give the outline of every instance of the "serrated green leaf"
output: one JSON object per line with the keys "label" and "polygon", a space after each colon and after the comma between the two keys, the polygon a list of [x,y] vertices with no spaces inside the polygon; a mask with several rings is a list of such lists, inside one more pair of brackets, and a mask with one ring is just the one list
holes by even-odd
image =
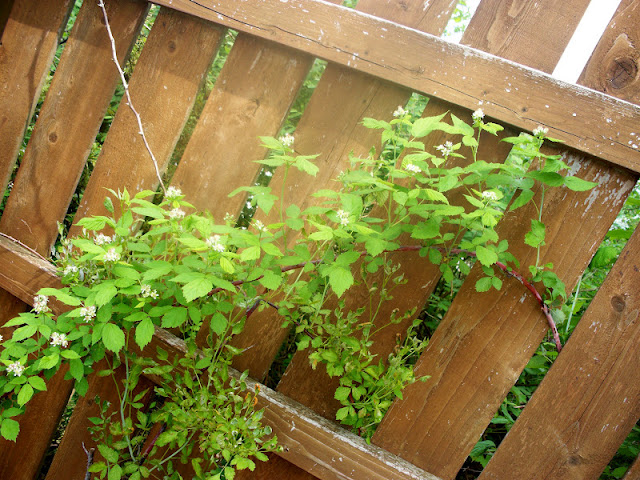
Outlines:
{"label": "serrated green leaf", "polygon": [[20,430],[20,426],[18,422],[12,419],[6,418],[2,420],[0,428],[0,434],[7,440],[15,442]]}
{"label": "serrated green leaf", "polygon": [[28,382],[34,389],[41,391],[46,391],[47,389],[45,381],[40,377],[36,376],[31,376],[33,377],[29,377]]}
{"label": "serrated green leaf", "polygon": [[584,180],[578,177],[572,176],[568,176],[564,178],[564,183],[566,187],[573,191],[586,191],[590,190],[598,185],[597,183]]}
{"label": "serrated green leaf", "polygon": [[197,298],[207,295],[213,288],[212,280],[203,277],[191,281],[184,285],[182,289],[183,294],[187,302],[190,302]]}
{"label": "serrated green leaf", "polygon": [[60,358],[58,353],[53,353],[53,354],[45,356],[41,358],[39,364],[39,368],[46,370],[54,367],[58,364],[59,358]]}
{"label": "serrated green leaf", "polygon": [[485,247],[481,245],[476,247],[476,255],[481,264],[488,267],[494,264],[498,261],[498,256],[495,251]]}
{"label": "serrated green leaf", "polygon": [[32,386],[28,383],[23,385],[17,397],[17,401],[20,406],[22,406],[29,401],[32,397],[34,393],[34,390]]}
{"label": "serrated green leaf", "polygon": [[270,270],[266,270],[263,277],[259,281],[266,289],[274,290],[279,287],[282,281],[282,276],[277,274]]}
{"label": "serrated green leaf", "polygon": [[351,271],[343,267],[338,266],[334,266],[331,270],[329,276],[329,283],[332,289],[337,296],[337,297],[341,297],[344,292],[354,283],[354,279]]}
{"label": "serrated green leaf", "polygon": [[172,307],[169,311],[163,315],[161,324],[162,328],[174,328],[179,327],[186,321],[188,313],[187,309],[183,307]]}
{"label": "serrated green leaf", "polygon": [[218,335],[222,335],[225,331],[227,327],[227,320],[225,316],[218,312],[216,312],[212,317],[210,323],[212,331]]}
{"label": "serrated green leaf", "polygon": [[117,354],[124,346],[125,342],[125,337],[124,333],[121,328],[111,323],[106,323],[102,331],[102,341],[106,349],[107,349]]}
{"label": "serrated green leaf", "polygon": [[150,317],[147,317],[139,323],[136,328],[135,335],[135,340],[138,345],[142,349],[150,342],[153,336],[154,332],[154,326],[152,321]]}

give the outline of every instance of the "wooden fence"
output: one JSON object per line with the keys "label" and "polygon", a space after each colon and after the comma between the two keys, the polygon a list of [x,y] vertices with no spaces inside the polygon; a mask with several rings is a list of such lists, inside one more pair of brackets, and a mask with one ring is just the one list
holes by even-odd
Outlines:
{"label": "wooden fence", "polygon": [[[569,291],[575,286],[637,180],[640,169],[640,48],[640,0],[623,0],[578,81],[585,88],[553,80],[551,74],[590,1],[586,0],[482,0],[459,46],[438,39],[457,2],[453,0],[359,0],[356,10],[341,7],[338,0],[157,0],[161,8],[131,78],[130,89],[161,167],[165,169],[193,106],[196,94],[228,27],[240,32],[188,143],[172,181],[199,208],[211,210],[219,221],[226,211],[239,214],[243,200],[226,196],[231,189],[252,182],[259,169],[252,161],[266,155],[256,136],[277,134],[315,57],[330,61],[296,129],[296,151],[318,154],[321,171],[315,179],[295,178],[290,201],[301,205],[312,189],[322,188],[341,167],[349,152],[366,153],[378,136],[359,124],[364,117],[386,118],[416,90],[431,97],[424,115],[450,111],[466,117],[477,108],[516,131],[545,126],[567,146],[556,149],[582,178],[599,182],[593,192],[554,191],[546,201],[544,262],[553,262]],[[535,300],[524,297],[518,282],[506,282],[500,293],[478,294],[473,287],[480,273],[473,269],[416,366],[418,373],[431,375],[429,382],[412,385],[387,413],[370,446],[332,423],[335,406],[331,389],[319,371],[311,371],[302,353],[296,354],[275,392],[262,387],[259,400],[285,449],[280,455],[239,478],[453,479],[548,330]],[[480,477],[519,480],[523,478],[596,479],[640,417],[640,268],[640,234],[636,231],[561,354]],[[1,232],[47,256],[57,236],[57,222],[63,219],[118,81],[100,11],[95,2],[86,0],[78,14],[24,154],[0,223]],[[6,186],[72,6],[72,0],[6,0],[0,8],[0,188]],[[129,109],[118,109],[75,218],[103,212],[104,188],[155,189],[158,183]],[[71,391],[61,372],[29,405],[17,443],[0,441],[0,479],[35,479]],[[4,236],[0,241],[0,325],[28,307],[39,287],[59,285],[51,265]],[[96,414],[93,396],[112,397],[111,379],[93,378],[87,395],[79,399],[46,479],[82,479],[87,465],[80,443],[90,444],[87,417]],[[271,319],[269,311],[252,317],[238,345],[253,346],[235,365],[262,381],[286,334]],[[142,0],[108,0],[107,5],[121,63],[137,38],[150,5]],[[408,281],[388,308],[421,308],[437,283],[439,270],[396,254]],[[498,228],[525,263],[532,254],[521,246],[531,212],[523,208],[506,215]],[[175,352],[181,348],[180,340],[158,330],[153,343]],[[505,159],[507,147],[497,142],[484,146],[483,158]],[[391,345],[395,330],[381,340],[381,353]],[[638,460],[626,476],[640,479]],[[356,304],[365,293],[355,291],[350,301]]]}

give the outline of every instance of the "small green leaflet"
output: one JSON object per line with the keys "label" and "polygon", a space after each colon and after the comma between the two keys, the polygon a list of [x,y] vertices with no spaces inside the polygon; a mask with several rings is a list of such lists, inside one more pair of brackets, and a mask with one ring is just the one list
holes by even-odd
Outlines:
{"label": "small green leaflet", "polygon": [[19,432],[20,426],[18,422],[12,419],[7,418],[2,420],[2,423],[0,429],[0,434],[7,440],[15,442]]}
{"label": "small green leaflet", "polygon": [[282,277],[270,270],[266,270],[263,277],[259,281],[265,288],[273,290],[279,287],[282,281]]}
{"label": "small green leaflet", "polygon": [[209,293],[213,288],[213,284],[207,277],[202,277],[191,281],[184,285],[182,291],[184,295],[187,302],[190,302],[197,298],[201,297]]}
{"label": "small green leaflet", "polygon": [[597,183],[584,180],[580,178],[572,176],[568,176],[564,178],[564,182],[565,186],[571,190],[576,191],[587,191],[593,188],[598,185]]}
{"label": "small green leaflet", "polygon": [[476,247],[476,255],[481,264],[488,267],[494,264],[498,261],[498,256],[496,252],[483,246],[480,245]]}
{"label": "small green leaflet", "polygon": [[215,334],[219,335],[223,334],[227,326],[227,319],[220,312],[216,312],[212,317],[210,323],[211,329]]}
{"label": "small green leaflet", "polygon": [[188,312],[187,308],[181,307],[172,307],[162,318],[162,328],[175,328],[180,326],[186,321]]}
{"label": "small green leaflet", "polygon": [[119,352],[124,346],[125,342],[125,337],[123,332],[117,325],[110,323],[106,323],[102,331],[102,341],[105,347],[109,350],[115,353]]}
{"label": "small green leaflet", "polygon": [[336,265],[331,270],[329,274],[329,283],[333,291],[336,293],[337,297],[341,297],[342,295],[354,282],[353,276],[350,270]]}
{"label": "small green leaflet", "polygon": [[38,294],[49,296],[53,296],[59,300],[67,305],[73,306],[77,306],[81,304],[81,302],[79,299],[65,291],[52,288],[43,288],[39,290]]}
{"label": "small green leaflet", "polygon": [[154,330],[154,326],[152,321],[150,317],[147,317],[143,320],[137,325],[135,335],[135,339],[140,348],[144,348],[151,340],[153,336]]}
{"label": "small green leaflet", "polygon": [[41,377],[35,376],[31,377],[29,377],[28,382],[34,389],[42,391],[46,391],[47,389],[46,385],[44,381]]}
{"label": "small green leaflet", "polygon": [[531,219],[531,231],[525,235],[525,243],[535,248],[544,244],[545,234],[545,225],[541,222],[537,220]]}

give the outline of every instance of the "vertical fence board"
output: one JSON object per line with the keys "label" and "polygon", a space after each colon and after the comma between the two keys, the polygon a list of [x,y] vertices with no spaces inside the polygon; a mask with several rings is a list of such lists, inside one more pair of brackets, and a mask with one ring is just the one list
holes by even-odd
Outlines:
{"label": "vertical fence board", "polygon": [[[364,128],[360,123],[364,117],[389,118],[397,106],[405,104],[411,94],[407,90],[341,66],[329,64],[305,111],[296,131],[294,149],[301,154],[321,153],[315,163],[321,168],[316,178],[291,170],[285,184],[285,205],[291,203],[301,205],[308,204],[308,195],[317,189],[334,187],[333,180],[339,170],[348,166],[348,154],[366,155],[372,145],[379,145],[379,132]],[[281,319],[268,310],[254,313],[247,323],[237,346],[248,349],[235,364],[241,369],[247,368],[260,379],[265,374],[287,333],[283,328],[278,330]],[[371,1],[360,1],[357,8],[373,15],[380,16],[396,21],[395,14],[408,21],[409,25],[434,34],[441,34],[456,2],[444,0],[432,4],[425,10],[422,2],[403,2],[401,6],[392,2],[392,7]],[[314,372],[307,366],[306,353],[297,353],[287,370],[291,380],[285,376],[278,389],[290,397],[303,402],[312,403],[311,407],[322,413],[326,405],[333,405],[333,391],[321,372]],[[243,474],[250,478],[310,478],[311,475],[273,456],[268,464],[260,464],[253,475]],[[277,171],[271,183],[274,192],[281,192],[283,180],[282,171]]]}
{"label": "vertical fence board", "polygon": [[[417,373],[433,375],[429,382],[408,389],[404,401],[395,404],[385,418],[374,438],[374,442],[444,478],[453,478],[463,462],[545,333],[546,325],[536,304],[522,295],[521,287],[505,283],[502,293],[486,296],[475,292],[472,285],[478,277],[477,268],[468,279],[417,365]],[[633,185],[636,177],[591,159],[564,153],[565,158],[579,170],[578,175],[593,179],[601,184],[589,196],[559,191],[545,197],[545,222],[548,234],[544,260],[554,262],[557,272],[570,290],[596,249]],[[517,215],[508,215],[499,227],[502,232],[508,232],[509,245],[524,254],[522,238],[529,225]],[[539,5],[546,13],[528,26],[538,30],[544,29],[546,15],[553,16],[554,5]],[[475,27],[472,20],[468,39],[488,29]],[[539,51],[540,58],[555,54]],[[510,54],[518,57],[515,44]],[[519,44],[521,50],[529,49],[528,45]],[[522,265],[533,258],[529,255]],[[557,47],[562,52],[564,44]]]}
{"label": "vertical fence board", "polygon": [[[640,283],[640,228],[636,230],[562,352],[482,474],[482,479],[539,478],[552,479],[597,479],[640,416],[640,380],[637,373],[640,369],[640,356],[637,351],[640,344],[640,299],[637,294],[637,287]],[[513,462],[526,449],[527,461]]]}
{"label": "vertical fence board", "polygon": [[[0,222],[1,230],[46,254],[57,235],[56,221],[62,220],[72,194],[115,87],[117,73],[111,62],[110,45],[97,4],[88,1],[83,6],[65,49],[19,171],[12,194]],[[64,368],[49,382],[48,391],[41,394],[30,403],[26,415],[20,419],[21,431],[17,443],[0,441],[0,478],[29,479],[35,474],[69,396],[73,384],[63,381]],[[107,4],[122,62],[136,36],[147,10],[147,4],[139,1],[124,0]],[[10,295],[3,291],[0,294],[0,323],[4,323],[21,309]],[[25,466],[14,461],[26,451],[32,460]],[[95,61],[86,62],[89,57]]]}
{"label": "vertical fence board", "polygon": [[[198,89],[218,48],[224,29],[204,21],[163,7],[159,12],[137,64],[130,83],[130,90],[134,106],[141,116],[146,135],[159,165],[160,172],[164,171],[194,103]],[[107,213],[102,203],[108,187],[117,190],[128,189],[132,194],[143,189],[156,189],[158,182],[154,167],[142,140],[134,113],[123,103],[117,113],[82,199],[81,207],[75,217]],[[113,383],[120,385],[126,375],[124,367],[119,367],[112,377],[92,377],[89,394],[79,399],[62,442],[54,458],[47,480],[67,479],[72,471],[79,479],[87,468],[78,446],[84,443],[88,448],[96,446],[88,432],[87,416],[96,416],[98,411],[94,401],[95,394],[117,406],[120,393]],[[138,389],[152,387],[148,379],[141,377]],[[79,234],[79,227],[72,227],[71,236]]]}
{"label": "vertical fence board", "polygon": [[[161,173],[165,170],[193,106],[200,86],[219,46],[224,30],[220,27],[194,17],[163,7],[159,12],[136,66],[129,85],[133,104],[140,115],[145,132]],[[138,124],[130,108],[123,103],[118,110],[110,129],[83,197],[76,218],[106,213],[102,203],[107,193],[105,188],[128,190],[132,195],[144,189],[156,190],[158,182],[153,163],[138,132]]]}
{"label": "vertical fence board", "polygon": [[[593,53],[592,58],[579,78],[578,83],[631,102],[640,104],[640,49],[640,34],[639,30],[640,18],[640,2],[633,0],[623,0],[604,34]],[[640,137],[636,137],[639,143],[640,145]],[[592,61],[595,57],[599,61]]]}
{"label": "vertical fence board", "polygon": [[25,130],[29,122],[55,53],[59,37],[65,26],[73,1],[69,0],[59,0],[48,2],[44,5],[40,0],[21,0],[15,4],[4,27],[0,51],[0,189],[4,190],[14,166]]}

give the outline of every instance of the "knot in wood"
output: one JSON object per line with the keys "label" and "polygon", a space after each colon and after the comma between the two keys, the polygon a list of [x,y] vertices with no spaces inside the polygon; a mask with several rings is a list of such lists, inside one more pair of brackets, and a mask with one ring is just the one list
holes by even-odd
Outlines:
{"label": "knot in wood", "polygon": [[611,304],[613,308],[616,312],[621,312],[625,309],[626,305],[626,303],[623,297],[618,295],[614,296],[613,296],[611,300]]}
{"label": "knot in wood", "polygon": [[626,57],[616,57],[611,63],[608,69],[607,78],[613,89],[620,89],[625,87],[631,83],[636,79],[638,72],[638,68],[637,59]]}

